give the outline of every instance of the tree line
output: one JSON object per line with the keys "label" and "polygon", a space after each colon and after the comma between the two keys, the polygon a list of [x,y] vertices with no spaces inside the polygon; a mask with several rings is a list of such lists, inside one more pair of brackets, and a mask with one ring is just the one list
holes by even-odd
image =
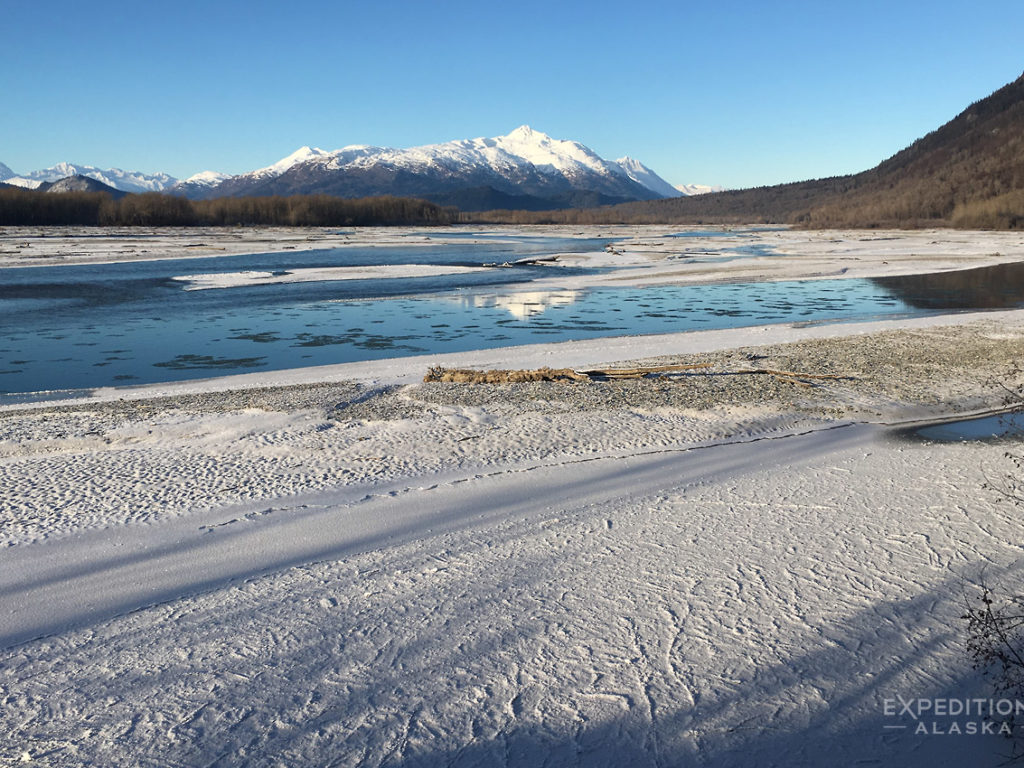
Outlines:
{"label": "tree line", "polygon": [[0,226],[39,226],[62,225],[89,226],[229,226],[244,225],[287,226],[343,226],[444,225],[458,221],[458,210],[418,199],[385,196],[353,199],[347,199],[324,195],[224,198],[196,202],[179,196],[157,193],[129,194],[118,200],[103,192],[71,192],[55,194],[12,187],[0,188]]}
{"label": "tree line", "polygon": [[837,196],[847,191],[852,184],[847,176],[677,198],[632,202],[595,208],[546,211],[520,211],[506,210],[462,213],[459,220],[465,223],[595,225],[608,224],[798,224],[800,219],[816,201]]}

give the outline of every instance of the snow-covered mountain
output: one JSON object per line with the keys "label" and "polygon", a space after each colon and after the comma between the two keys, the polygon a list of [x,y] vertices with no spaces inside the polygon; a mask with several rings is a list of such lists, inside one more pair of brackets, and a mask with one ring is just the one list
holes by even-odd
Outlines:
{"label": "snow-covered mountain", "polygon": [[193,198],[202,197],[211,189],[232,177],[230,175],[213,171],[202,171],[176,183],[166,189],[167,192]]}
{"label": "snow-covered mountain", "polygon": [[39,180],[35,180],[20,176],[13,176],[3,180],[4,183],[13,186],[29,189],[36,189],[45,182]]}
{"label": "snow-covered mountain", "polygon": [[655,173],[634,160],[626,168],[619,162],[605,160],[579,142],[556,139],[524,125],[504,136],[463,140],[402,149],[353,144],[331,152],[305,146],[271,166],[226,180],[201,196],[206,197],[254,195],[323,193],[349,197],[388,195],[423,197],[444,204],[455,204],[466,210],[494,207],[495,202],[522,208],[547,208],[597,205],[634,200],[644,200],[679,194]]}
{"label": "snow-covered mountain", "polygon": [[714,185],[688,184],[682,184],[675,187],[678,192],[685,196],[690,196],[713,193],[725,191],[725,187]]}
{"label": "snow-covered mountain", "polygon": [[186,189],[183,182],[179,191],[185,192],[186,196],[202,198],[229,196],[238,196],[249,194],[248,190],[274,180],[295,166],[336,154],[304,145],[291,154],[268,166],[236,176],[229,176],[214,184],[202,185],[194,189]]}
{"label": "snow-covered mountain", "polygon": [[74,175],[52,182],[41,182],[38,189],[47,193],[88,192],[103,192],[109,194],[116,199],[124,196],[128,193],[101,182],[93,178],[82,175]]}
{"label": "snow-covered mountain", "polygon": [[683,192],[668,183],[649,168],[633,158],[627,156],[615,161],[630,178],[664,197],[679,197]]}
{"label": "snow-covered mountain", "polygon": [[214,171],[203,171],[179,182],[177,182],[182,184],[186,183],[207,186],[214,186],[231,177],[230,175]]}
{"label": "snow-covered mountain", "polygon": [[502,208],[539,209],[586,207],[717,191],[721,188],[696,185],[672,186],[647,166],[628,156],[615,161],[606,160],[580,142],[557,139],[524,125],[503,136],[459,140],[404,149],[353,144],[334,151],[305,146],[269,166],[235,176],[205,170],[179,182],[165,173],[151,174],[64,163],[19,176],[0,163],[0,182],[31,188],[72,176],[85,176],[125,192],[165,191],[195,199],[253,195],[329,194],[344,197],[362,197],[384,195],[419,197],[468,210]]}
{"label": "snow-covered mountain", "polygon": [[270,179],[275,178],[297,165],[333,154],[322,149],[303,146],[288,156],[267,167],[250,172],[244,175],[256,179]]}
{"label": "snow-covered mountain", "polygon": [[37,188],[44,182],[54,182],[71,176],[83,176],[94,179],[114,188],[127,192],[140,192],[161,191],[170,187],[177,181],[174,177],[163,173],[152,174],[116,169],[101,169],[94,167],[62,162],[51,167],[20,175],[13,175],[6,179],[0,179],[9,184],[32,189]]}

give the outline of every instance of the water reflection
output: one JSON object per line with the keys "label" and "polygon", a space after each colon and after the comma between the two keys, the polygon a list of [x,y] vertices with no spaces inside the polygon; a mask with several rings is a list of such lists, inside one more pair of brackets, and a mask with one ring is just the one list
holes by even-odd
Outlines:
{"label": "water reflection", "polygon": [[994,266],[921,275],[895,276],[872,278],[872,282],[915,308],[933,310],[1006,309],[1024,305],[1024,263],[1011,263]]}
{"label": "water reflection", "polygon": [[520,292],[505,294],[484,294],[459,297],[458,301],[464,306],[476,308],[495,308],[505,310],[518,320],[525,321],[554,307],[565,307],[579,301],[583,295],[583,290],[561,290],[559,291],[544,291]]}
{"label": "water reflection", "polygon": [[[49,271],[32,276],[8,269],[10,282],[0,288],[0,394],[185,379],[257,369],[268,370],[438,352],[453,352],[541,342],[788,323],[836,322],[918,315],[941,311],[1024,306],[1024,263],[996,267],[923,276],[763,283],[519,291],[457,281],[417,278],[395,289],[391,281],[348,281],[352,284],[309,283],[186,293],[144,264],[143,273],[130,279],[119,265],[120,280],[103,282],[99,266],[80,273]],[[423,247],[411,248],[410,263],[423,257]],[[391,294],[381,298],[384,282]],[[90,279],[75,282],[73,274]]]}

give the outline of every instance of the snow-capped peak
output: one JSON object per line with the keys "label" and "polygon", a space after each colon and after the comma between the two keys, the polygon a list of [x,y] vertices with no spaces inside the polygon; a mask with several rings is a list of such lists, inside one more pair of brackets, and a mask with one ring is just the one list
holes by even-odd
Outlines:
{"label": "snow-capped peak", "polygon": [[86,166],[79,166],[65,161],[59,162],[50,168],[51,175],[57,175],[58,179],[51,179],[55,181],[62,178],[78,175],[86,175],[79,172],[90,167]]}
{"label": "snow-capped peak", "polygon": [[623,171],[616,165],[604,160],[590,149],[575,141],[555,139],[524,124],[506,135],[489,140],[494,146],[508,154],[527,161],[540,169],[547,167],[564,174],[586,170],[606,175],[610,174],[621,175]]}
{"label": "snow-capped peak", "polygon": [[684,196],[691,196],[698,195],[721,192],[726,190],[726,188],[718,185],[684,184],[675,186]]}
{"label": "snow-capped peak", "polygon": [[320,149],[307,146],[303,146],[286,157],[271,165],[254,171],[246,175],[268,178],[273,178],[281,175],[293,167],[316,158],[333,154]]}
{"label": "snow-capped peak", "polygon": [[0,182],[7,180],[7,179],[15,177],[16,175],[9,167],[2,163],[0,163]]}
{"label": "snow-capped peak", "polygon": [[212,187],[229,178],[230,175],[218,172],[208,170],[197,173],[182,181],[181,184],[192,184]]}
{"label": "snow-capped peak", "polygon": [[629,178],[638,183],[664,197],[679,197],[682,193],[659,176],[652,170],[633,158],[626,156],[615,161],[618,165]]}
{"label": "snow-capped peak", "polygon": [[538,131],[534,131],[529,125],[523,124],[509,133],[505,138],[522,140],[526,141],[531,140],[535,137],[539,140],[550,139],[548,135]]}

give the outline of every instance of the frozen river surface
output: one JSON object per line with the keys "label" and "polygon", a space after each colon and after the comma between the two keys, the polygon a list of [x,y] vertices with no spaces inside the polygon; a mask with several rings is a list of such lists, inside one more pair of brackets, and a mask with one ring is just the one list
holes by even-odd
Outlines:
{"label": "frozen river surface", "polygon": [[[257,370],[273,370],[421,354],[462,351],[543,342],[797,322],[839,322],[970,309],[1021,306],[1024,272],[1016,264],[928,276],[681,285],[579,288],[579,277],[599,269],[562,264],[524,263],[554,254],[601,252],[610,240],[526,235],[488,238],[476,233],[464,243],[448,234],[444,242],[299,252],[0,270],[0,393],[11,394],[190,379]],[[705,256],[706,262],[766,255],[765,251],[743,251]]]}

